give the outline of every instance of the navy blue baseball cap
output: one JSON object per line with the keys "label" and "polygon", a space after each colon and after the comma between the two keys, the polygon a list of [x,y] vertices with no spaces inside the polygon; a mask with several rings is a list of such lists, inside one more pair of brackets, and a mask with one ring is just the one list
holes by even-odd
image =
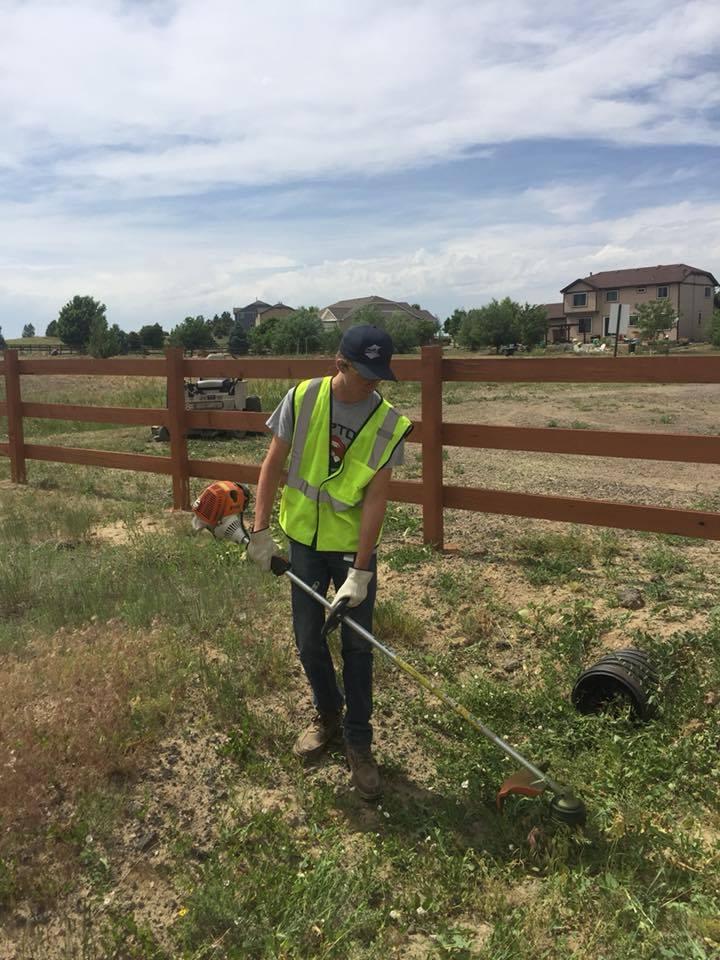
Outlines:
{"label": "navy blue baseball cap", "polygon": [[378,379],[396,381],[396,377],[390,367],[394,346],[392,339],[386,331],[372,325],[362,325],[349,328],[344,334],[339,345],[339,353],[351,362],[360,375],[369,380]]}

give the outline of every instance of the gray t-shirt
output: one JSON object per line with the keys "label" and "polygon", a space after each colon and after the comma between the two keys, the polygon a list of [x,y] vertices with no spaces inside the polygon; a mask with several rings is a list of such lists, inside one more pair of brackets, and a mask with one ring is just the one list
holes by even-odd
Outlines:
{"label": "gray t-shirt", "polygon": [[[332,397],[332,418],[330,464],[333,470],[338,468],[350,443],[382,398],[376,391],[367,398],[352,404],[343,403]],[[266,423],[272,433],[288,443],[292,442],[293,428],[293,390],[291,389],[272,413]],[[390,467],[399,466],[404,462],[404,440],[401,440],[390,457],[386,466]]]}

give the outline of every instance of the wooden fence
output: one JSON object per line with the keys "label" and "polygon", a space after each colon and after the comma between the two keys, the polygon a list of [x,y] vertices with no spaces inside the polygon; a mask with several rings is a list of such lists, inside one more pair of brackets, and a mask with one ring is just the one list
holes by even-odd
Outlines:
{"label": "wooden fence", "polygon": [[77,355],[82,354],[80,350],[64,344],[22,344],[22,345],[10,347],[9,349],[14,349],[23,354],[28,353],[32,354],[34,353],[51,355]]}
{"label": "wooden fence", "polygon": [[[442,417],[442,389],[445,382],[668,383],[720,383],[720,357],[566,357],[550,359],[444,359],[441,347],[424,347],[420,359],[399,359],[392,364],[399,380],[421,382],[421,418],[407,440],[422,445],[422,481],[392,480],[390,499],[422,506],[424,542],[443,546],[443,507],[720,540],[720,513],[446,485],[443,476],[443,446],[452,446],[714,464],[720,464],[720,438],[715,436],[500,426],[445,422]],[[246,378],[298,380],[331,372],[333,365],[330,359],[258,359],[218,360],[186,359],[181,348],[170,348],[160,359],[66,360],[19,360],[16,350],[7,350],[0,367],[5,379],[6,399],[0,403],[0,415],[8,419],[8,443],[0,443],[0,453],[10,457],[12,481],[26,483],[26,461],[33,459],[166,474],[172,478],[174,509],[188,510],[190,477],[257,482],[260,467],[243,463],[189,459],[185,432],[188,427],[265,431],[266,413],[185,410],[183,379],[194,376],[242,376]],[[94,407],[72,404],[24,402],[21,395],[21,376],[53,375],[146,376],[167,378],[167,408]],[[170,457],[164,457],[25,443],[23,431],[24,417],[141,425],[165,424],[170,434]]]}

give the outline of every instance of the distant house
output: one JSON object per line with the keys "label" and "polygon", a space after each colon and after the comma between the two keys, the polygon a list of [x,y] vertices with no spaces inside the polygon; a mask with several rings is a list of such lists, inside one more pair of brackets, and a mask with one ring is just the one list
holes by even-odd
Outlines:
{"label": "distant house", "polygon": [[264,309],[271,309],[272,305],[260,300],[257,300],[241,308],[236,307],[232,309],[236,322],[240,322],[245,330],[248,331],[256,325],[259,312]]}
{"label": "distant house", "polygon": [[272,306],[258,310],[256,324],[261,324],[270,319],[287,317],[296,312],[297,309],[279,302]]}
{"label": "distant house", "polygon": [[554,343],[563,342],[569,342],[571,338],[570,333],[570,326],[564,312],[564,302],[544,304],[547,314],[547,321],[546,342]]}
{"label": "distant house", "polygon": [[[672,264],[595,273],[574,281],[563,288],[563,313],[569,338],[593,336],[606,337],[610,332],[610,307],[612,303],[629,304],[631,308],[630,327],[632,332],[635,306],[653,300],[669,300],[679,318],[675,337],[696,340],[708,340],[713,310],[713,294],[718,282],[710,272],[683,264]],[[558,322],[554,329],[561,328]]]}
{"label": "distant house", "polygon": [[327,330],[337,326],[343,331],[347,330],[352,324],[354,315],[363,307],[374,307],[384,318],[396,312],[404,313],[417,319],[427,320],[437,325],[437,318],[428,311],[403,301],[394,301],[375,295],[371,296],[342,300],[323,308],[320,313],[320,318]]}
{"label": "distant house", "polygon": [[246,331],[271,318],[284,317],[291,315],[295,312],[295,308],[291,307],[280,302],[273,305],[257,300],[252,303],[242,308],[233,308],[233,312],[236,321],[240,321]]}

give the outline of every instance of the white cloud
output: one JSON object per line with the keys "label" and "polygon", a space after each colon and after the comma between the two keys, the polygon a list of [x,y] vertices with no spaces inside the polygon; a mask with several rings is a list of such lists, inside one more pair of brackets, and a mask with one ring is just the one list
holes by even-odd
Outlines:
{"label": "white cloud", "polygon": [[[6,334],[30,320],[42,327],[70,295],[89,291],[108,303],[110,317],[130,330],[150,316],[170,326],[189,312],[211,313],[254,298],[323,304],[339,297],[372,293],[422,300],[440,312],[506,295],[533,300],[557,300],[559,287],[590,270],[682,260],[716,270],[720,258],[718,194],[703,160],[678,158],[674,177],[663,162],[633,175],[636,192],[658,187],[654,206],[608,219],[618,182],[598,166],[593,145],[720,145],[720,76],[709,64],[720,43],[720,21],[715,0],[623,0],[589,9],[578,1],[477,0],[359,0],[355,4],[281,0],[239,4],[231,0],[0,0],[0,320]],[[431,164],[463,156],[495,163],[506,142],[524,140],[526,181],[512,189],[488,189],[480,173],[471,187],[433,186]],[[578,176],[532,175],[532,138],[587,142]],[[378,198],[379,173],[426,169],[427,195],[413,197],[411,215],[391,190]],[[663,204],[663,187],[671,180],[689,185],[685,204]],[[706,203],[696,198],[699,183],[706,184]],[[335,192],[317,189],[332,178]]]}
{"label": "white cloud", "polygon": [[601,138],[615,143],[664,142],[671,136],[689,142],[718,144],[720,136],[710,111],[720,95],[719,74],[704,70],[697,86],[690,76],[696,58],[710,54],[720,39],[720,19],[715,2],[625,2],[594,18],[580,2],[538,5],[525,0],[470,0],[337,4],[275,0],[259,5],[220,0],[180,0],[172,5],[77,1],[26,0],[5,5],[0,25],[2,154],[17,163],[46,153],[59,178],[96,178],[142,194],[196,191],[218,183],[273,183],[328,174],[399,169],[453,156],[465,148],[526,137]]}
{"label": "white cloud", "polygon": [[[559,289],[574,278],[601,269],[682,261],[713,271],[720,260],[720,203],[682,203],[642,209],[622,218],[600,219],[580,209],[577,216],[540,224],[527,205],[528,219],[507,219],[449,236],[441,225],[409,223],[397,231],[391,253],[383,255],[342,255],[330,234],[307,239],[305,244],[277,235],[275,245],[263,249],[242,238],[243,231],[194,243],[192,238],[157,229],[150,243],[144,224],[116,219],[107,223],[99,245],[72,222],[56,218],[51,225],[57,232],[57,259],[44,262],[21,259],[23,243],[32,251],[32,229],[17,216],[7,227],[21,240],[15,262],[0,264],[0,303],[25,304],[21,321],[42,326],[55,316],[61,304],[77,292],[92,293],[107,303],[109,319],[131,330],[150,320],[171,327],[188,313],[210,314],[254,299],[323,305],[338,298],[373,293],[421,302],[444,316],[456,306],[474,306],[505,295],[533,302],[550,302],[559,299]],[[108,261],[103,245],[115,241],[112,263]],[[72,252],[71,260],[62,260],[63,245]],[[526,201],[506,197],[508,208]]]}

